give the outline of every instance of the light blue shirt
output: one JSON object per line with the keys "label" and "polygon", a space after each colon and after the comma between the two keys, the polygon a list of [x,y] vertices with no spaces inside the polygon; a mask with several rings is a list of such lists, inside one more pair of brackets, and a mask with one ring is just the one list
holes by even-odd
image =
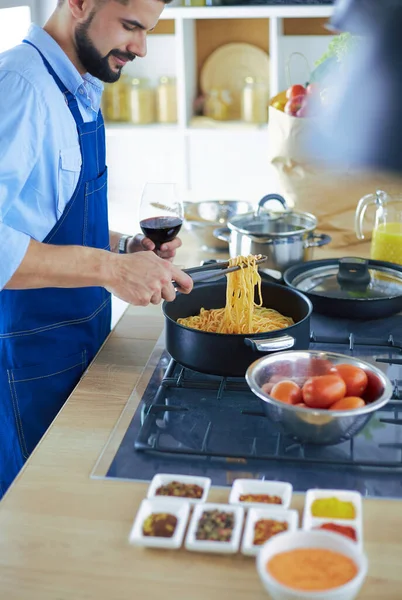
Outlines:
{"label": "light blue shirt", "polygon": [[[47,70],[38,52],[31,46],[25,43],[0,54],[0,291],[20,265],[31,239],[43,241],[62,214],[75,189],[81,169],[81,156],[76,125],[62,93]],[[40,27],[32,25],[26,37],[40,50],[69,91],[76,96],[84,122],[96,120],[99,109],[103,87],[100,81],[88,74],[81,76],[60,46]]]}

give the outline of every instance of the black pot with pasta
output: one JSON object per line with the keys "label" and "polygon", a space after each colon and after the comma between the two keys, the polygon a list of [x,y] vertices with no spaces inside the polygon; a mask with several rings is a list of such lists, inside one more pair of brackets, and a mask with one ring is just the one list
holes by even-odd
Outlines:
{"label": "black pot with pasta", "polygon": [[[249,365],[259,357],[265,354],[288,349],[300,350],[309,348],[311,303],[301,292],[277,284],[254,279],[255,288],[248,285],[248,291],[252,290],[254,297],[245,302],[246,286],[243,280],[248,269],[242,269],[242,273],[234,279],[233,273],[217,282],[198,284],[189,295],[179,293],[173,302],[164,302],[162,307],[165,317],[165,341],[167,351],[177,362],[188,368],[201,372],[216,375],[238,377],[244,375]],[[227,311],[215,311],[212,315],[212,323],[200,310],[223,309]],[[225,333],[217,331],[238,331],[238,325],[243,333]],[[253,311],[253,322],[246,314],[248,309]],[[193,328],[198,326],[211,329],[207,330]],[[252,327],[259,332],[246,331]],[[215,319],[220,322],[215,327]],[[187,317],[199,317],[194,320]]]}

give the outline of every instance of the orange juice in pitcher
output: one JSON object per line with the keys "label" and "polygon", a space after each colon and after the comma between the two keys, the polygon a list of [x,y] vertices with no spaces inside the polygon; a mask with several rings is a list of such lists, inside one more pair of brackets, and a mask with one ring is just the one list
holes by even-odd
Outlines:
{"label": "orange juice in pitcher", "polygon": [[376,194],[372,194],[365,196],[359,201],[355,218],[355,228],[358,239],[364,239],[363,228],[363,223],[364,217],[367,207],[371,204],[376,205],[375,222],[372,234],[371,253],[371,258],[377,260],[390,262],[402,265],[402,196],[390,196],[382,191],[377,191]]}
{"label": "orange juice in pitcher", "polygon": [[371,246],[371,258],[374,259],[396,263],[402,265],[402,222],[386,222],[380,223],[374,228]]}

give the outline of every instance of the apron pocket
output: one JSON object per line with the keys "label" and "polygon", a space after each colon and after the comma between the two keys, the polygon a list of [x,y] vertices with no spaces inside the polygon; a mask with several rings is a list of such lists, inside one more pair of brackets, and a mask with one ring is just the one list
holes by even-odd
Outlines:
{"label": "apron pocket", "polygon": [[60,218],[73,195],[76,189],[78,183],[81,170],[82,162],[80,146],[78,145],[73,147],[62,149],[60,151],[58,181],[58,197],[57,204],[58,218]]}
{"label": "apron pocket", "polygon": [[85,200],[83,245],[103,249],[109,249],[108,207],[107,202],[107,178],[108,180],[107,167],[105,171],[96,179],[89,181],[85,184]]}
{"label": "apron pocket", "polygon": [[22,453],[26,459],[39,441],[80,379],[87,365],[87,353],[84,349],[82,352],[62,358],[58,358],[40,365],[17,369],[8,370],[8,380]]}

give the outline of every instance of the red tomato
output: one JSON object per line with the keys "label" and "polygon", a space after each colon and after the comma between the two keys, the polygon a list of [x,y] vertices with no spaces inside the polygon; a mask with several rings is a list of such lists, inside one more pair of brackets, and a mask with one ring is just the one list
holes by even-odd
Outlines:
{"label": "red tomato", "polygon": [[302,106],[304,98],[304,96],[296,96],[291,98],[290,98],[285,105],[284,110],[285,113],[294,116],[296,116],[297,113]]}
{"label": "red tomato", "polygon": [[304,402],[300,402],[294,405],[295,406],[301,407],[305,408],[308,408],[306,404]]}
{"label": "red tomato", "polygon": [[296,97],[299,96],[303,97],[306,93],[306,89],[303,85],[297,84],[296,84],[289,87],[286,92],[286,97],[288,100]]}
{"label": "red tomato", "polygon": [[302,391],[300,387],[294,382],[290,380],[287,380],[276,383],[270,392],[270,396],[282,402],[289,404],[296,404],[302,401]]}
{"label": "red tomato", "polygon": [[330,410],[347,410],[360,408],[365,406],[364,400],[359,397],[347,396],[339,400],[329,407]]}
{"label": "red tomato", "polygon": [[365,371],[368,380],[366,388],[362,396],[366,403],[372,402],[376,400],[380,397],[383,392],[384,388],[378,376],[370,371]]}
{"label": "red tomato", "polygon": [[307,380],[302,389],[303,400],[309,407],[316,408],[327,408],[345,396],[346,390],[346,385],[340,376],[331,374],[313,377],[312,377]]}
{"label": "red tomato", "polygon": [[362,369],[353,365],[349,364],[340,364],[335,367],[340,376],[345,382],[346,386],[346,396],[361,397],[367,387],[368,379],[366,372]]}

